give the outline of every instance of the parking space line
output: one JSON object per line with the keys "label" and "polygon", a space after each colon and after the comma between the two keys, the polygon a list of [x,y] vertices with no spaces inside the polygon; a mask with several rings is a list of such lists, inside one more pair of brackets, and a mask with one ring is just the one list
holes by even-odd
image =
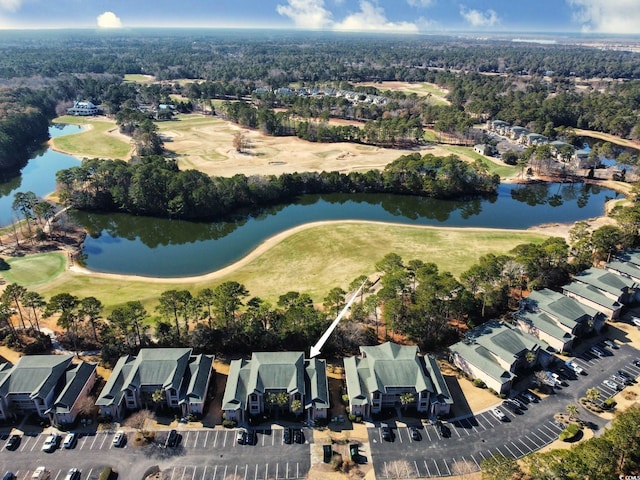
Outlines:
{"label": "parking space line", "polygon": [[550,436],[542,430],[542,428],[541,426],[538,430],[539,433],[543,435],[550,441],[554,441],[554,438],[551,436]]}
{"label": "parking space line", "polygon": [[460,439],[461,436],[459,432],[458,433],[458,428],[454,426],[453,430],[454,430]]}
{"label": "parking space line", "polygon": [[475,418],[479,426],[480,426],[484,429],[482,430],[485,431],[487,430],[487,427],[481,422],[480,421],[480,417],[476,416]]}
{"label": "parking space line", "polygon": [[267,462],[265,465],[265,474],[264,479],[267,480],[268,476],[269,465]]}
{"label": "parking space line", "polygon": [[435,459],[432,459],[434,463],[434,464],[436,467],[436,469],[438,473],[438,477],[442,476],[442,475],[438,466],[437,461],[436,463]]}
{"label": "parking space line", "polygon": [[[100,449],[102,449],[106,440],[107,440],[108,435],[106,434],[104,434],[103,437],[104,437],[100,445]],[[113,442],[111,442],[109,446],[110,449],[113,445]]]}
{"label": "parking space line", "polygon": [[[516,443],[512,441],[511,443],[521,454],[521,456],[525,456],[525,453],[515,444]],[[517,458],[519,458],[518,456]]]}
{"label": "parking space line", "polygon": [[431,477],[432,476],[427,464],[426,460],[423,461],[423,462],[427,471],[428,477]]}
{"label": "parking space line", "polygon": [[99,436],[99,435],[97,432],[93,439],[93,442],[91,443],[90,450],[92,450]]}
{"label": "parking space line", "polygon": [[203,448],[207,449],[206,448],[210,432],[210,430],[207,430],[203,446]]}
{"label": "parking space line", "polygon": [[477,452],[479,453],[479,455],[484,459],[482,460],[486,460],[487,459],[483,453],[482,452],[482,451]]}
{"label": "parking space line", "polygon": [[199,440],[199,435],[200,431],[196,431],[196,437],[194,443],[193,448],[197,448],[198,438]]}
{"label": "parking space line", "polygon": [[204,468],[201,480],[205,480],[206,473],[207,469],[207,465],[205,465]]}
{"label": "parking space line", "polygon": [[299,471],[299,464],[297,461],[296,466],[296,478],[300,478]]}
{"label": "parking space line", "polygon": [[424,431],[427,436],[429,440],[429,441],[433,441],[432,440],[429,433],[427,426],[425,424]]}
{"label": "parking space line", "polygon": [[228,431],[225,431],[224,433],[224,437],[222,447],[223,449],[226,445],[226,443]]}
{"label": "parking space line", "polygon": [[[533,431],[530,433],[535,436],[542,442],[542,446],[546,445],[549,442],[547,442],[541,438]],[[536,445],[537,447],[537,442]],[[539,446],[538,448],[540,448]]]}
{"label": "parking space line", "polygon": [[397,429],[398,435],[398,436],[400,443],[404,443],[403,442],[402,440],[401,429]]}
{"label": "parking space line", "polygon": [[[520,438],[520,442],[527,446],[528,449],[532,452],[538,449],[538,447],[536,443],[528,436],[527,436]],[[525,442],[525,438],[529,443],[530,441],[530,444]],[[533,446],[533,447],[530,445],[531,443]]]}
{"label": "parking space line", "polygon": [[419,478],[421,477],[419,469],[417,463],[418,462],[414,460],[414,469],[415,467],[417,477]]}
{"label": "parking space line", "polygon": [[225,465],[224,472],[222,476],[223,479],[226,479],[227,477],[227,475],[228,465]]}
{"label": "parking space line", "polygon": [[[245,464],[245,471],[244,480],[247,480],[248,470],[248,464]],[[202,479],[204,480],[204,478]]]}
{"label": "parking space line", "polygon": [[478,468],[479,469],[480,469],[480,465],[479,464],[473,455],[471,455],[471,457]]}
{"label": "parking space line", "polygon": [[[35,437],[34,440],[34,441],[32,446],[30,450],[31,451],[33,451],[36,446],[39,443]],[[40,436],[36,437],[39,438],[39,437]]]}
{"label": "parking space line", "polygon": [[[506,457],[504,458],[508,458],[508,455],[505,455],[500,449],[500,447],[496,447],[496,450],[501,454],[499,455]],[[511,453],[507,447],[503,445],[503,447],[507,449],[511,454],[511,455],[514,459],[516,457]]]}
{"label": "parking space line", "polygon": [[487,415],[483,414],[482,417],[485,421],[487,421],[492,428],[496,426],[495,425],[491,420],[491,417],[490,417]]}
{"label": "parking space line", "polygon": [[443,462],[444,464],[447,469],[448,473],[448,474],[446,475],[451,476],[451,472],[447,463],[446,460],[443,459]]}

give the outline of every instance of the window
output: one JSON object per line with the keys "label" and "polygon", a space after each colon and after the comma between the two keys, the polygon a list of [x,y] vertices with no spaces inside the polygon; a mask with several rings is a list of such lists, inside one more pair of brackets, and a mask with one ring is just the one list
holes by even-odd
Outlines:
{"label": "window", "polygon": [[252,402],[256,402],[258,401],[258,397],[257,394],[251,394],[250,397],[250,401]]}

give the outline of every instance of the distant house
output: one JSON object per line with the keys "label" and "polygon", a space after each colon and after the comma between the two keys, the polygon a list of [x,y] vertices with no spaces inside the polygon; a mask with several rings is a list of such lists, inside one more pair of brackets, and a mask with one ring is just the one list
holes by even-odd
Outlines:
{"label": "distant house", "polygon": [[159,348],[157,349],[141,349],[137,356],[128,355],[120,358],[116,364],[110,377],[101,392],[96,403],[102,415],[117,419],[123,418],[126,412],[143,408],[153,408],[155,404],[152,399],[153,392],[160,391],[164,393],[163,403],[172,409],[179,410],[181,415],[202,414],[212,373],[213,355],[193,355],[191,348]]}
{"label": "distant house", "polygon": [[548,143],[548,138],[543,135],[535,133],[527,133],[522,136],[523,141],[526,145],[530,146],[535,145],[542,145]]}
{"label": "distant house", "polygon": [[0,420],[5,420],[14,416],[35,413],[42,418],[48,418],[53,424],[71,424],[76,420],[82,401],[92,389],[96,378],[96,364],[86,362],[72,363],[73,355],[28,355],[20,358],[14,366],[6,363],[0,366]]}
{"label": "distant house", "polygon": [[487,144],[478,144],[474,145],[474,151],[479,154],[482,155],[491,155],[492,151],[493,150],[491,145]]}
{"label": "distant house", "polygon": [[509,136],[512,140],[516,140],[516,141],[520,140],[529,133],[529,132],[530,131],[523,127],[519,126],[512,126],[509,130]]}
{"label": "distant house", "polygon": [[391,342],[387,342],[381,345],[360,347],[361,357],[349,357],[344,359],[344,364],[350,413],[368,418],[373,414],[379,413],[385,408],[401,407],[401,397],[405,394],[413,394],[413,401],[408,405],[416,408],[418,412],[434,416],[440,415],[445,416],[449,414],[453,399],[435,358],[428,356],[418,356],[418,348],[414,346],[401,346]]}
{"label": "distant house", "polygon": [[503,322],[493,320],[485,323],[471,330],[465,334],[464,340],[449,347],[451,362],[472,378],[481,380],[489,387],[499,393],[507,393],[511,390],[513,381],[520,372],[526,371],[537,364],[547,365],[551,361],[551,356],[546,350],[548,345],[537,338]]}
{"label": "distant house", "polygon": [[578,169],[586,168],[590,168],[596,165],[592,165],[592,163],[589,159],[590,152],[588,150],[580,149],[575,151],[572,157],[572,160],[575,168],[580,168]]}
{"label": "distant house", "polygon": [[90,116],[97,115],[99,111],[97,107],[92,102],[88,101],[75,101],[73,107],[67,108],[67,114],[77,116]]}
{"label": "distant house", "polygon": [[[222,409],[226,419],[241,423],[247,421],[250,416],[262,414],[269,411],[278,410],[286,412],[304,414],[308,421],[327,418],[330,400],[326,370],[326,361],[315,358],[305,359],[303,352],[254,352],[250,360],[241,359],[232,361],[222,402]],[[285,401],[279,405],[277,401],[281,400]]]}

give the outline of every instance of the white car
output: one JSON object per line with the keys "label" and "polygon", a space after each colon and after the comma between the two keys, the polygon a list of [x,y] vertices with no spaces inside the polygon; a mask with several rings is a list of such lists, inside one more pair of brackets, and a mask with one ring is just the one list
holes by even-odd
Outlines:
{"label": "white car", "polygon": [[124,444],[126,437],[125,433],[123,431],[119,430],[120,431],[117,431],[113,439],[112,443],[114,447],[120,447]]}
{"label": "white car", "polygon": [[66,449],[70,449],[73,448],[75,444],[77,439],[77,435],[76,434],[72,432],[67,434],[63,443],[63,447]]}
{"label": "white car", "polygon": [[42,447],[42,451],[47,452],[51,452],[57,448],[59,443],[60,435],[56,434],[57,433],[53,433],[49,435],[48,435]]}
{"label": "white car", "polygon": [[616,383],[609,379],[605,379],[602,383],[606,386],[616,391],[622,390],[622,388]]}
{"label": "white car", "polygon": [[31,477],[32,480],[46,480],[50,478],[50,471],[48,470],[43,466],[40,466],[36,468]]}
{"label": "white car", "polygon": [[497,419],[501,421],[505,421],[507,418],[505,414],[498,408],[493,408],[491,411],[491,412]]}
{"label": "white car", "polygon": [[568,367],[572,370],[577,374],[582,374],[584,373],[584,369],[575,362],[574,361],[570,361],[566,363],[567,367]]}
{"label": "white car", "polygon": [[631,321],[635,326],[640,327],[640,318],[636,317],[632,317]]}

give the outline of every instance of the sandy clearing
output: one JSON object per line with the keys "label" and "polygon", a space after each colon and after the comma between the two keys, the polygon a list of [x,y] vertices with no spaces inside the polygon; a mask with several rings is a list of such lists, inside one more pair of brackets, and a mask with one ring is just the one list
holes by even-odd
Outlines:
{"label": "sandy clearing", "polygon": [[[246,129],[218,118],[208,118],[209,122],[194,124],[192,128],[185,129],[180,125],[172,123],[160,124],[160,132],[166,140],[165,147],[175,153],[179,165],[183,168],[193,168],[212,176],[232,176],[236,174],[253,175],[279,175],[286,173],[309,171],[336,171],[344,173],[374,169],[381,169],[401,156],[417,152],[421,154],[431,153],[438,156],[449,156],[450,152],[439,146],[425,146],[414,149],[391,149],[352,143],[318,143],[310,142],[294,137],[277,137],[267,136],[256,130]],[[247,153],[237,152],[233,147],[233,137],[238,132],[243,132],[251,145]]]}
{"label": "sandy clearing", "polygon": [[435,84],[426,82],[414,82],[416,83],[397,81],[382,81],[384,82],[377,83],[367,82],[354,84],[357,86],[369,86],[377,88],[379,91],[384,92],[385,90],[398,91],[409,93],[415,93],[420,96],[426,96],[432,90],[436,92],[442,92],[438,95],[432,94],[435,98],[444,103],[451,104],[445,97],[450,91]]}

